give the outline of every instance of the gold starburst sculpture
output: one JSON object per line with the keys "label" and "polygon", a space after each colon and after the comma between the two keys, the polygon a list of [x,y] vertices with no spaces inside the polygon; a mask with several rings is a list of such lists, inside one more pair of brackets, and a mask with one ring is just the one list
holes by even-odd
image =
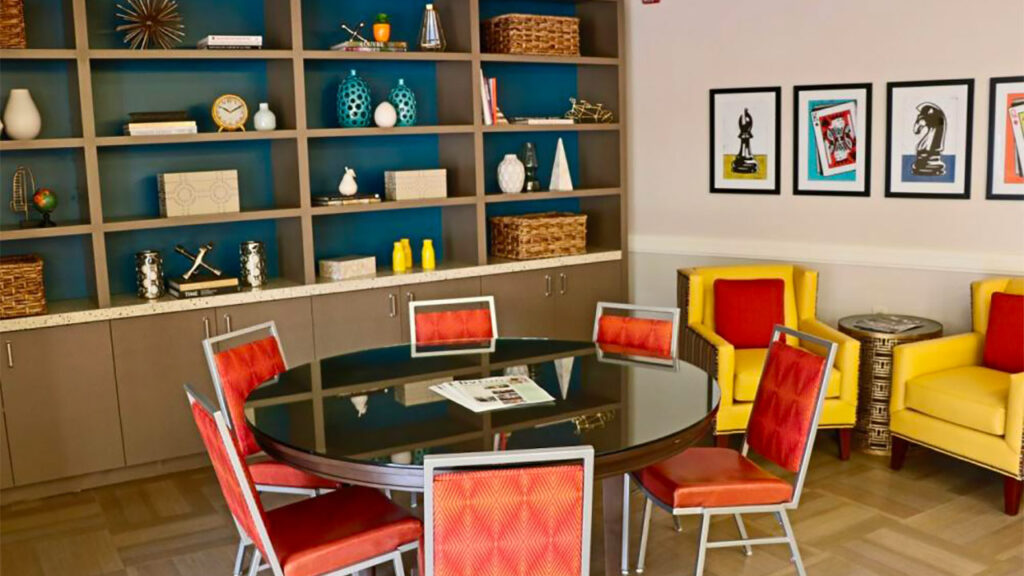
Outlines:
{"label": "gold starburst sculpture", "polygon": [[184,36],[184,27],[181,16],[178,11],[178,3],[173,0],[126,0],[126,4],[117,4],[117,17],[127,22],[117,27],[116,32],[127,32],[123,41],[133,49],[145,49],[158,46],[166,50],[180,43]]}

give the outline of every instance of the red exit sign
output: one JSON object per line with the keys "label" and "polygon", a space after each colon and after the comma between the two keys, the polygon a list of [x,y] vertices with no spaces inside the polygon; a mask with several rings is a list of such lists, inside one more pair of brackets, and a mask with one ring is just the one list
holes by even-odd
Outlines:
{"label": "red exit sign", "polygon": [[642,3],[645,4],[655,4],[660,2],[660,0],[642,0]]}

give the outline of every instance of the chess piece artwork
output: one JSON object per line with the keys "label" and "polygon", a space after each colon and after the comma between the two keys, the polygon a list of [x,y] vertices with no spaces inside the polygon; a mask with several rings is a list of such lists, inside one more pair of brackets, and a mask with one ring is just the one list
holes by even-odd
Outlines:
{"label": "chess piece artwork", "polygon": [[739,174],[755,174],[758,170],[758,165],[751,151],[750,142],[753,138],[753,118],[746,107],[743,112],[738,118],[740,147],[738,152],[731,165],[733,172]]}
{"label": "chess piece artwork", "polygon": [[917,107],[918,113],[913,126],[913,133],[921,137],[916,146],[916,158],[911,167],[912,174],[919,176],[940,176],[945,174],[947,168],[941,158],[945,143],[945,138],[947,127],[946,115],[940,107],[932,103],[924,102]]}

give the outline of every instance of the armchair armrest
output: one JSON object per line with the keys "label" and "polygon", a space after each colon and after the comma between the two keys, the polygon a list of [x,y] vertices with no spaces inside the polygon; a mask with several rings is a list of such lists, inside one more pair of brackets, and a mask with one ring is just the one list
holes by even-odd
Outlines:
{"label": "armchair armrest", "polygon": [[[1006,432],[1005,439],[1012,453],[1020,453],[1024,455],[1024,410],[1024,372],[1011,374],[1011,380],[1007,402],[1007,419],[1005,427]],[[1021,468],[1018,472],[1020,477],[1024,478],[1024,459],[1021,459]]]}
{"label": "armchair armrest", "polygon": [[[835,342],[838,346],[834,367],[838,369],[842,376],[840,392],[840,401],[855,406],[857,405],[859,367],[861,342],[814,318],[800,320],[799,329],[812,335]],[[804,342],[800,344],[818,353],[824,353],[823,349],[817,351],[818,346]]]}
{"label": "armchair armrest", "polygon": [[929,373],[960,367],[979,365],[982,359],[984,335],[976,332],[971,332],[958,335],[900,345],[893,350],[892,392],[890,405],[891,411],[901,410],[905,408],[905,393],[907,380]]}
{"label": "armchair armrest", "polygon": [[732,386],[734,380],[735,352],[734,346],[704,324],[690,324],[684,329],[683,346],[683,359],[703,369],[717,380],[721,394],[720,405],[724,406],[732,404],[733,393]]}

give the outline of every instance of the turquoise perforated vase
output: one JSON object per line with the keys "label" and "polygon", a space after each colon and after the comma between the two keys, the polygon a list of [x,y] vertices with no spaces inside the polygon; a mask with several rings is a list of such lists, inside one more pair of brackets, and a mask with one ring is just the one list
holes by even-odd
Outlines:
{"label": "turquoise perforated vase", "polygon": [[399,79],[397,85],[389,93],[388,99],[396,109],[398,117],[397,126],[412,126],[416,124],[417,120],[416,98],[414,92],[404,83],[404,79]]}
{"label": "turquoise perforated vase", "polygon": [[367,127],[371,124],[372,106],[370,91],[367,82],[357,75],[356,71],[352,69],[350,75],[338,86],[337,101],[337,112],[339,125],[346,128]]}

